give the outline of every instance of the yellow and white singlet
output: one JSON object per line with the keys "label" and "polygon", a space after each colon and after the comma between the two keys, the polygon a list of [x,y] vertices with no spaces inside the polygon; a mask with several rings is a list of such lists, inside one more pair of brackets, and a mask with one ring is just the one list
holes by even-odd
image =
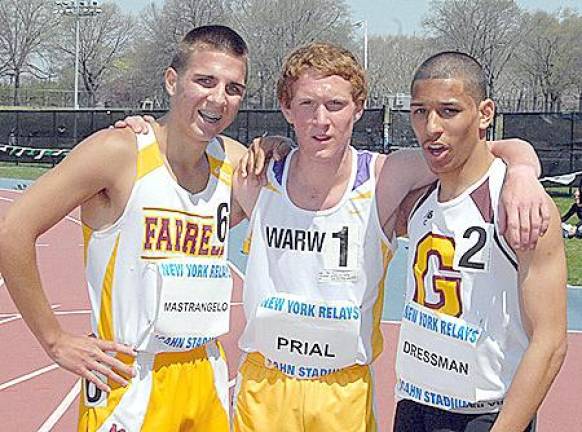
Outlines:
{"label": "yellow and white singlet", "polygon": [[409,399],[418,403],[454,412],[479,414],[498,411],[529,342],[522,323],[518,279],[518,268],[516,256],[499,233],[498,220],[498,204],[506,168],[501,160],[495,159],[486,175],[457,197],[447,202],[438,202],[438,183],[420,200],[410,217],[408,227],[410,243],[407,271],[407,287],[397,355],[397,379],[396,394],[398,399]]}
{"label": "yellow and white singlet", "polygon": [[[164,164],[154,133],[150,130],[147,135],[137,135],[138,154],[136,179],[123,215],[111,226],[98,232],[84,226],[86,273],[92,313],[92,330],[97,337],[133,346],[138,353],[133,365],[136,375],[125,389],[109,380],[112,391],[109,395],[84,382],[80,405],[79,431],[184,431],[201,430],[228,431],[228,379],[224,353],[215,338],[228,331],[232,281],[227,262],[227,254],[232,168],[218,139],[211,140],[205,152],[211,169],[207,187],[200,193],[192,194],[177,183]],[[120,356],[122,361],[133,362]]]}
{"label": "yellow and white singlet", "polygon": [[369,365],[382,349],[380,322],[383,304],[384,280],[388,263],[392,257],[393,247],[384,234],[379,221],[375,194],[376,182],[374,170],[376,155],[351,149],[352,160],[351,177],[338,204],[327,210],[309,211],[296,207],[288,196],[286,186],[292,152],[284,161],[272,163],[268,170],[268,184],[261,191],[252,214],[249,230],[251,237],[243,300],[247,324],[240,341],[240,348],[248,354],[240,369],[236,395],[234,427],[238,431],[302,430],[303,424],[310,431],[329,430],[366,431],[376,430],[372,408],[372,391]]}

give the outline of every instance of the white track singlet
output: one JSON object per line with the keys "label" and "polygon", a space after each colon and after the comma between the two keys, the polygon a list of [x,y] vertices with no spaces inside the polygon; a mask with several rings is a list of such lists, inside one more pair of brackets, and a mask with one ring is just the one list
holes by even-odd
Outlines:
{"label": "white track singlet", "polygon": [[500,234],[497,223],[499,198],[506,170],[504,163],[497,158],[491,165],[486,175],[457,197],[447,202],[438,202],[438,183],[418,202],[409,219],[408,229],[410,244],[407,268],[407,288],[397,355],[397,397],[446,410],[468,413],[494,412],[498,410],[529,342],[522,324],[518,283],[518,270],[516,256]]}
{"label": "white track singlet", "polygon": [[300,378],[317,378],[355,364],[368,365],[382,350],[380,323],[383,304],[384,280],[388,263],[392,257],[393,247],[384,234],[379,222],[375,194],[376,183],[374,171],[376,155],[351,149],[352,157],[351,178],[339,203],[330,209],[319,211],[309,211],[294,206],[287,193],[286,187],[290,162],[296,152],[291,152],[284,161],[271,163],[268,170],[268,184],[261,191],[252,214],[249,230],[250,249],[243,300],[247,324],[240,341],[240,348],[246,352],[259,352],[265,356],[269,364],[290,376]]}
{"label": "white track singlet", "polygon": [[86,271],[92,310],[92,326],[94,334],[102,339],[120,342],[150,353],[191,350],[229,331],[229,315],[232,281],[227,256],[232,168],[218,139],[211,140],[205,153],[211,169],[207,187],[202,192],[193,194],[181,187],[173,178],[164,164],[152,130],[146,135],[137,135],[138,150],[137,177],[123,215],[111,226],[101,231],[92,231],[85,225]]}

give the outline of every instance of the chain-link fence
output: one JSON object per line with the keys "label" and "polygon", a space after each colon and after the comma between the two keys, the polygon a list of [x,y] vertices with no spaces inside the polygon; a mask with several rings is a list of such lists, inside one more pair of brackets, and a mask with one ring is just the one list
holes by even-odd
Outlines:
{"label": "chain-link fence", "polygon": [[[582,113],[505,113],[497,115],[492,131],[492,138],[496,139],[517,137],[529,141],[535,148],[542,163],[544,176],[552,176],[560,174],[582,171]],[[389,111],[385,125],[387,148],[391,149],[419,147],[409,121],[409,111]]]}
{"label": "chain-link fence", "polygon": [[[60,160],[65,153],[46,151],[40,156],[39,149],[69,149],[95,131],[107,127],[129,115],[146,113],[159,118],[165,111],[99,110],[62,110],[24,111],[0,111],[0,148],[10,148],[9,152],[0,152],[0,160],[11,160],[41,162]],[[544,176],[554,175],[582,170],[582,113],[504,113],[497,116],[492,132],[494,138],[519,137],[532,143],[538,152],[543,166]],[[357,147],[381,152],[418,146],[409,121],[409,112],[401,110],[370,109],[366,111],[360,120],[355,124],[352,143]],[[278,110],[241,110],[232,125],[225,131],[226,135],[245,143],[266,132],[271,135],[294,137],[293,129]]]}
{"label": "chain-link fence", "polygon": [[[26,162],[54,162],[51,155],[55,154],[58,162],[67,152],[53,152],[52,150],[67,150],[72,148],[80,141],[99,129],[106,128],[129,115],[148,114],[159,118],[165,111],[99,110],[66,110],[16,111],[0,111],[0,145],[4,150],[0,155],[0,160]],[[270,135],[278,135],[294,137],[293,130],[279,110],[241,110],[232,125],[225,131],[226,135],[245,143],[266,132]],[[365,148],[376,151],[383,151],[383,127],[384,109],[375,109],[366,111],[354,128],[353,144],[359,148]],[[41,154],[40,150],[51,150]]]}
{"label": "chain-link fence", "polygon": [[550,176],[573,172],[582,171],[582,113],[518,113],[504,114],[501,119],[503,137],[519,137],[532,143],[536,150],[542,163],[544,176]]}

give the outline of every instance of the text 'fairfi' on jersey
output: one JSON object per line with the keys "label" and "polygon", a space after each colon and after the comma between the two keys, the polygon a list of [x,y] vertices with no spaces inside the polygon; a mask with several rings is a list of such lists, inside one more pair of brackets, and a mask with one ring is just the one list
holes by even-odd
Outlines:
{"label": "text 'fairfi' on jersey", "polygon": [[144,228],[143,247],[144,258],[163,258],[175,255],[205,257],[222,257],[224,253],[224,236],[220,231],[226,231],[228,224],[228,217],[226,212],[223,218],[218,218],[218,226],[215,222],[216,219],[212,216],[197,215],[184,212],[164,209],[156,209],[160,212],[153,212],[154,209],[144,209],[143,224]]}

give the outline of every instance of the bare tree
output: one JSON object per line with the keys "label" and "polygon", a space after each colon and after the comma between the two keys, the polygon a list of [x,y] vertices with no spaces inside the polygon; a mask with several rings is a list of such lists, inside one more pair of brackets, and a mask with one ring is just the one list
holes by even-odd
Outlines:
{"label": "bare tree", "polygon": [[314,41],[330,41],[349,48],[353,46],[353,26],[348,8],[343,0],[239,0],[232,12],[234,19],[234,27],[240,30],[250,47],[252,63],[247,103],[252,106],[275,107],[277,103],[275,95],[275,83],[285,56],[295,47]]}
{"label": "bare tree", "polygon": [[388,103],[387,98],[400,93],[408,94],[411,80],[415,68],[427,57],[434,52],[435,48],[433,43],[429,39],[412,36],[399,36],[372,37],[369,42],[370,58],[371,59],[368,70],[368,76],[370,91],[369,106],[380,106]]}
{"label": "bare tree", "polygon": [[514,0],[431,0],[428,16],[424,19],[423,24],[436,38],[436,42],[441,48],[462,51],[472,55],[481,62],[487,74],[489,91],[490,95],[494,95],[496,81],[515,52],[521,38],[526,35],[522,32],[521,19],[521,11]]}
{"label": "bare tree", "polygon": [[19,90],[21,86],[22,76],[29,75],[39,78],[46,77],[46,66],[45,55],[46,42],[50,39],[49,35],[53,32],[55,19],[49,4],[43,0],[1,0],[0,5],[0,75],[9,76],[13,86],[13,105],[19,105]]}
{"label": "bare tree", "polygon": [[132,54],[131,59],[132,66],[127,77],[128,82],[137,82],[140,86],[134,86],[131,91],[137,99],[153,98],[163,105],[165,100],[165,94],[162,84],[162,77],[163,71],[169,64],[179,42],[186,33],[196,26],[211,24],[228,24],[229,9],[231,0],[166,0],[162,6],[151,3],[143,13],[140,22],[142,29]]}
{"label": "bare tree", "polygon": [[[110,75],[113,69],[117,68],[116,62],[120,61],[129,50],[129,45],[135,32],[135,21],[131,15],[123,14],[118,6],[111,2],[106,2],[101,5],[102,13],[87,17],[80,17],[79,26],[80,31],[79,50],[79,75],[89,98],[88,102],[89,106],[95,106],[100,90]],[[67,67],[74,61],[75,53],[75,18],[68,19],[65,17],[61,22],[61,29],[64,36],[55,41],[56,45],[56,51],[65,56]]]}
{"label": "bare tree", "polygon": [[[568,10],[551,14],[541,11],[524,15],[523,32],[529,36],[521,40],[519,47],[508,66],[508,74],[503,78],[507,84],[502,98],[498,98],[505,109],[522,110],[529,109],[551,111],[559,111],[562,107],[562,102],[566,94],[576,99],[582,84],[582,75],[580,71],[582,51],[579,41],[582,40],[582,17]],[[571,107],[573,109],[576,101],[572,101]]]}

